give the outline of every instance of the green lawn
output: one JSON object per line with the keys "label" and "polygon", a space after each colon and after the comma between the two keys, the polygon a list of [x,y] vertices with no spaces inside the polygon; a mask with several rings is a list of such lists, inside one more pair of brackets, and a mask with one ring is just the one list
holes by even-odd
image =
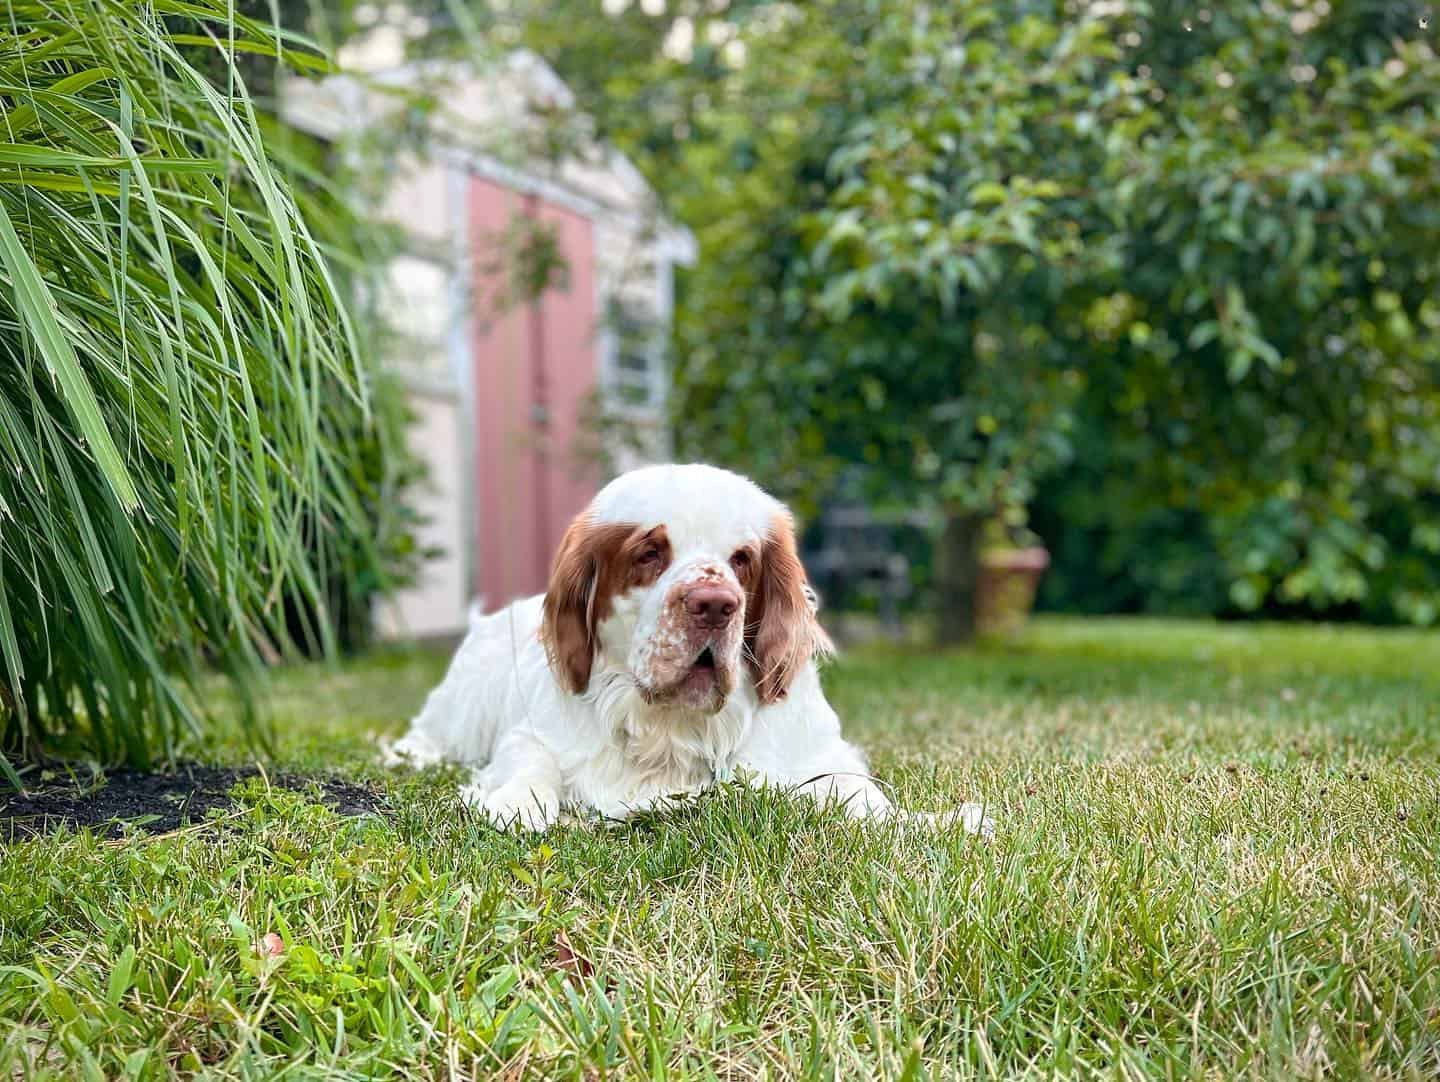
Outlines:
{"label": "green lawn", "polygon": [[[172,1071],[222,1077],[457,1076],[911,1077],[1105,1071],[1150,1075],[1435,1077],[1440,1071],[1440,635],[1394,632],[1090,620],[1042,623],[1017,647],[943,656],[865,649],[832,667],[826,680],[841,715],[905,805],[939,810],[968,798],[992,803],[996,839],[849,824],[771,795],[723,789],[671,814],[613,830],[561,829],[542,840],[501,836],[458,813],[455,775],[386,775],[373,765],[373,734],[398,731],[444,663],[432,655],[385,655],[336,669],[293,670],[279,677],[276,761],[287,770],[330,769],[382,781],[392,797],[389,818],[344,819],[298,795],[247,782],[238,812],[167,836],[106,842],[70,833],[0,851],[0,1077],[161,1077]],[[284,941],[279,958],[259,953],[268,932]],[[211,757],[244,758],[235,742]]]}

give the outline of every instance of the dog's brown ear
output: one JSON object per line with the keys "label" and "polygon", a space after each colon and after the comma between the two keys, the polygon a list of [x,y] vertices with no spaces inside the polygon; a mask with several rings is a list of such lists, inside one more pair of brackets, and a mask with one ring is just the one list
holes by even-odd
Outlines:
{"label": "dog's brown ear", "polygon": [[762,704],[771,704],[784,697],[797,673],[816,655],[830,653],[834,647],[816,617],[816,602],[798,555],[791,518],[787,512],[775,517],[762,547],[757,579],[748,599],[746,637],[747,659]]}
{"label": "dog's brown ear", "polygon": [[543,605],[541,637],[553,672],[564,688],[578,695],[587,689],[598,645],[596,636],[599,623],[608,615],[615,588],[617,554],[633,532],[631,525],[594,523],[583,513],[567,529],[555,558]]}

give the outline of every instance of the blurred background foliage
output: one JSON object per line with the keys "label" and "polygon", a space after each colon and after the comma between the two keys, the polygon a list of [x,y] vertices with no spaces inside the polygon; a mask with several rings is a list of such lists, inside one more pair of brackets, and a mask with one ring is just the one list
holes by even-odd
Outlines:
{"label": "blurred background foliage", "polygon": [[[1222,3],[813,0],[805,5],[754,0],[527,0],[467,5],[444,0],[405,7],[430,21],[411,48],[427,53],[529,46],[555,64],[603,135],[639,163],[671,213],[696,231],[703,258],[680,281],[673,422],[683,452],[743,467],[811,514],[860,474],[876,513],[931,513],[937,547],[917,571],[943,612],[968,608],[985,522],[1031,523],[1055,559],[1040,602],[1052,609],[1349,618],[1429,624],[1440,618],[1440,303],[1435,289],[1440,250],[1440,83],[1431,10],[1425,3],[1311,0]],[[333,5],[326,25],[345,33],[384,19],[386,8]]]}
{"label": "blurred background foliage", "polygon": [[[638,160],[677,216],[697,232],[703,257],[681,282],[674,428],[685,452],[739,464],[812,512],[843,471],[863,470],[876,507],[931,508],[948,524],[940,546],[969,552],[982,520],[1025,513],[1056,559],[1041,601],[1059,609],[1349,617],[1428,624],[1440,617],[1440,162],[1440,70],[1429,8],[1409,2],[1168,4],[815,0],[809,3],[506,4],[495,31],[532,46],[556,64],[607,135]],[[966,589],[935,564],[941,595]]]}

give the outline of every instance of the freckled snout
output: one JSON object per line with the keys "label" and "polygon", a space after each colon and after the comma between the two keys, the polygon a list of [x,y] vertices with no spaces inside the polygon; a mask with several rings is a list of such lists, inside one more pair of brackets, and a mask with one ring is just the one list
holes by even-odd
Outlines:
{"label": "freckled snout", "polygon": [[727,626],[740,608],[743,599],[738,589],[725,583],[706,583],[693,588],[684,595],[684,609],[695,625],[708,630],[720,630]]}

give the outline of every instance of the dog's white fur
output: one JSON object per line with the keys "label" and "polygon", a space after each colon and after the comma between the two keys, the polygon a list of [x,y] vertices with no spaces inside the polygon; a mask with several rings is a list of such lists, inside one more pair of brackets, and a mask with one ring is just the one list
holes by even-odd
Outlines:
{"label": "dog's white fur", "polygon": [[[571,528],[547,593],[552,609],[563,602],[565,563],[579,559],[586,591],[581,612],[593,660],[586,680],[568,674],[543,597],[530,597],[491,615],[476,615],[442,683],[431,693],[406,735],[390,747],[394,758],[419,764],[442,761],[476,764],[462,797],[498,825],[543,830],[569,805],[617,818],[734,775],[840,804],[852,815],[886,815],[893,806],[870,776],[864,754],[842,738],[839,720],[822,693],[815,657],[830,645],[815,619],[814,596],[802,579],[803,611],[783,607],[776,583],[767,579],[770,625],[757,633],[755,609],[764,608],[756,578],[762,571],[730,562],[737,550],[794,558],[789,515],[784,506],[744,477],[704,465],[666,465],[633,471],[607,485]],[[624,523],[641,532],[663,526],[669,561],[654,582],[614,587],[608,597],[595,596],[607,580],[601,556],[586,564],[585,530]],[[696,627],[684,606],[692,590],[706,583],[746,599],[727,628]],[[979,805],[965,805],[958,817],[968,830],[990,831]],[[698,654],[709,648],[715,672],[691,672]],[[800,651],[785,675],[775,675],[792,648]],[[753,656],[768,645],[777,651],[775,662]]]}

